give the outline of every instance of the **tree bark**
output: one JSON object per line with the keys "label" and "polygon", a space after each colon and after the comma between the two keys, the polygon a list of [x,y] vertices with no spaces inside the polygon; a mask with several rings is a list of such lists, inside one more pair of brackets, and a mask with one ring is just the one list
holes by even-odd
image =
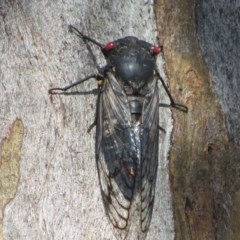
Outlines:
{"label": "tree bark", "polygon": [[[125,1],[85,0],[61,1],[46,1],[42,0],[24,1],[0,0],[0,74],[1,78],[0,87],[0,98],[1,166],[0,205],[2,213],[1,218],[0,239],[36,240],[41,239],[115,239],[113,227],[108,223],[102,203],[94,157],[95,132],[94,128],[88,135],[87,129],[93,123],[96,106],[96,96],[83,94],[57,95],[49,96],[48,89],[52,87],[65,86],[97,71],[83,42],[68,32],[68,25],[72,24],[86,34],[103,43],[129,35],[133,35],[149,42],[156,43],[155,18],[153,8],[153,1],[139,1],[129,0]],[[161,141],[159,155],[159,164],[156,194],[153,216],[147,239],[174,239],[170,186],[169,184],[167,155],[170,147],[170,135],[172,127],[171,115],[169,109],[161,109],[161,121],[160,126],[165,129],[166,133],[160,133]],[[85,92],[96,88],[96,83],[93,79],[72,90],[75,92]],[[104,65],[104,59],[98,49],[94,48],[99,64]],[[161,89],[161,101],[168,101],[165,93]],[[160,56],[158,64],[162,73],[162,60]],[[16,138],[18,143],[17,148],[7,142],[16,142]],[[135,239],[133,234],[129,239]],[[12,185],[10,189],[6,183]]]}
{"label": "tree bark", "polygon": [[237,9],[237,3],[216,1],[191,1],[157,0],[156,7],[157,24],[160,38],[163,40],[165,65],[171,92],[189,107],[188,115],[183,115],[174,110],[173,114],[174,124],[172,139],[172,146],[170,154],[170,164],[171,184],[173,196],[174,219],[175,225],[175,239],[239,239],[239,215],[239,169],[240,165],[239,136],[239,117],[240,109],[239,104],[235,104],[239,99],[239,70],[239,54],[237,54],[239,47],[239,19],[239,6]]}
{"label": "tree bark", "polygon": [[[46,1],[40,0],[26,1],[0,0],[0,103],[0,131],[1,135],[0,162],[0,239],[30,239],[114,239],[114,230],[107,220],[101,198],[94,157],[94,143],[95,129],[88,134],[87,130],[94,120],[96,96],[84,94],[49,96],[48,88],[67,85],[96,71],[95,67],[83,43],[68,31],[68,25],[72,24],[88,35],[103,43],[129,35],[134,35],[149,42],[156,43],[156,36],[153,1],[110,1],[100,0]],[[163,59],[159,57],[158,66],[164,79],[168,79],[171,92],[176,101],[187,105],[189,109],[188,115],[173,109],[173,122],[169,109],[160,108],[160,126],[165,129],[166,134],[160,133],[159,167],[153,216],[147,239],[225,239],[236,239],[240,236],[239,227],[240,212],[239,169],[240,156],[239,145],[239,68],[239,8],[237,1],[229,3],[218,1],[157,0],[155,7],[158,33],[164,47],[165,70],[163,72]],[[93,79],[73,90],[79,93],[92,90],[97,86]],[[160,85],[161,102],[168,102],[167,97]],[[95,48],[100,65],[104,63],[101,53]],[[173,127],[171,152],[167,159],[173,123]],[[171,198],[168,171],[168,159],[170,163]]]}

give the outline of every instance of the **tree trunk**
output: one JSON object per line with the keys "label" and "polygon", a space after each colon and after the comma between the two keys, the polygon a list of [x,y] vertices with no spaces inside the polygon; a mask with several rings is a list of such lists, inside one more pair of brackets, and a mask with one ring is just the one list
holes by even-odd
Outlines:
{"label": "tree trunk", "polygon": [[173,115],[174,123],[172,138],[172,146],[170,154],[170,166],[171,184],[173,196],[173,202],[176,239],[207,239],[238,239],[240,235],[239,230],[239,219],[240,214],[239,207],[239,169],[240,165],[239,136],[239,120],[240,114],[239,99],[239,47],[239,4],[231,2],[227,3],[219,1],[193,1],[158,0],[156,4],[156,11],[159,36],[163,40],[165,65],[171,92],[189,107],[188,115],[183,115],[175,111]]}
{"label": "tree trunk", "polygon": [[[163,77],[169,79],[170,90],[175,100],[189,107],[188,115],[173,109],[173,122],[168,108],[160,108],[160,125],[167,133],[160,132],[160,143],[158,177],[154,210],[147,240],[168,239],[236,239],[240,236],[239,229],[239,155],[239,120],[240,114],[238,102],[239,96],[238,72],[239,54],[239,8],[234,4],[209,1],[191,1],[157,0],[155,7],[152,0],[106,1],[102,0],[45,1],[41,0],[26,1],[0,0],[0,93],[0,131],[1,135],[0,162],[0,239],[10,240],[55,239],[115,239],[113,227],[108,223],[102,203],[94,157],[95,132],[94,128],[88,135],[87,130],[94,120],[96,105],[96,96],[89,94],[82,94],[95,88],[97,84],[94,80],[90,80],[74,89],[76,94],[48,96],[48,88],[67,85],[97,71],[83,42],[68,31],[68,25],[72,24],[86,34],[103,43],[129,35],[133,35],[149,42],[156,43],[154,7],[157,20],[157,29],[163,45],[166,77],[162,68],[163,60],[159,57],[158,66]],[[160,84],[161,103],[169,101]],[[103,58],[99,50],[95,49],[100,64],[104,65]],[[168,161],[170,161],[170,178],[173,201],[170,192]],[[172,129],[171,150],[167,160],[170,147],[170,137]],[[132,234],[128,239],[136,239]]]}
{"label": "tree trunk", "polygon": [[[87,129],[93,123],[96,106],[96,95],[78,93],[90,91],[98,86],[94,80],[90,80],[72,90],[77,94],[49,96],[48,89],[52,87],[65,86],[92,73],[96,73],[96,69],[90,56],[83,42],[68,31],[68,25],[72,24],[86,34],[103,43],[129,35],[133,35],[149,42],[156,43],[155,19],[153,1],[109,1],[101,0],[45,1],[41,0],[25,1],[14,1],[0,0],[0,18],[1,36],[0,41],[1,53],[0,57],[1,95],[0,121],[1,141],[1,183],[0,196],[2,213],[1,218],[0,239],[36,240],[41,239],[114,239],[114,230],[107,220],[101,198],[94,156],[95,132],[94,128],[88,135]],[[154,211],[147,239],[174,239],[173,221],[167,157],[170,145],[170,136],[172,125],[170,110],[166,108],[161,111],[161,127],[165,129],[166,133],[160,132],[161,141],[159,155],[159,167]],[[98,49],[94,49],[100,64],[104,64],[103,57]],[[169,101],[161,88],[161,101]],[[162,72],[162,60],[159,56],[159,68]],[[133,234],[128,239],[136,239]]]}

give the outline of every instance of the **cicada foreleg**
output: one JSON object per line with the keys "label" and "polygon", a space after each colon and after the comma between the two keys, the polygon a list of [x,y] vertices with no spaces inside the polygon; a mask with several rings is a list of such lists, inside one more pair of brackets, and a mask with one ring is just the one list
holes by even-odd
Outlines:
{"label": "cicada foreleg", "polygon": [[49,89],[48,92],[50,94],[58,94],[64,92],[65,92],[69,89],[86,81],[92,78],[98,79],[102,77],[100,76],[95,74],[91,74],[93,75],[90,75],[86,77],[85,78],[75,82],[65,87],[58,87]]}
{"label": "cicada foreleg", "polygon": [[161,82],[170,100],[170,105],[164,104],[159,104],[162,106],[170,106],[179,110],[186,113],[188,112],[188,107],[184,105],[176,103],[170,93],[166,85],[159,72],[157,70],[155,71],[157,76]]}

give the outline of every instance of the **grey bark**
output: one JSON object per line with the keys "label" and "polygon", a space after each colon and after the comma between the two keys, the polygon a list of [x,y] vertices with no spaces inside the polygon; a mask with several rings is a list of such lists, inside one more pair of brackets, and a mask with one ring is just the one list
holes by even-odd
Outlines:
{"label": "grey bark", "polygon": [[[150,42],[156,43],[156,36],[153,7],[153,1],[110,1],[100,0],[46,1],[42,0],[24,1],[14,1],[0,0],[0,93],[0,126],[1,140],[8,135],[6,133],[16,118],[22,119],[24,129],[24,134],[19,171],[19,180],[15,195],[12,199],[3,209],[3,235],[6,240],[75,239],[114,239],[112,226],[107,222],[100,194],[94,156],[94,141],[95,129],[88,134],[87,130],[94,119],[96,103],[96,96],[88,95],[48,96],[48,88],[58,86],[64,86],[96,71],[93,63],[83,43],[73,35],[68,32],[68,24],[72,24],[88,35],[103,43],[127,35],[133,35]],[[170,136],[172,122],[169,109],[162,109],[160,126],[166,130],[166,134],[161,134],[158,175],[155,205],[151,225],[147,239],[165,239],[169,240],[174,238],[171,204],[171,197],[168,179],[168,163],[166,159],[170,143]],[[96,87],[96,83],[92,80],[80,85],[77,89],[81,91],[87,91]],[[100,63],[104,64],[100,52],[96,51]],[[166,102],[168,98],[162,93],[161,100]],[[162,69],[162,60],[160,59],[158,68]]]}
{"label": "grey bark", "polygon": [[224,1],[203,0],[201,1],[197,1],[196,7],[197,23],[197,28],[199,40],[204,59],[212,73],[212,77],[215,89],[219,97],[222,108],[226,116],[228,130],[231,137],[239,146],[240,144],[240,134],[239,136],[240,128],[240,110],[239,106],[240,92],[240,51],[239,53],[240,45],[240,2],[237,0],[231,1],[229,4]]}
{"label": "grey bark", "polygon": [[239,226],[239,202],[240,191],[239,172],[239,153],[240,137],[239,133],[240,129],[240,107],[239,103],[240,95],[240,56],[239,52],[240,44],[240,1],[203,1],[197,1],[196,7],[197,25],[197,32],[202,53],[206,63],[212,75],[212,80],[213,84],[212,88],[217,94],[220,106],[224,114],[229,138],[225,149],[220,149],[219,153],[221,153],[223,161],[219,158],[215,159],[215,175],[212,179],[214,179],[211,187],[214,194],[214,212],[215,233],[217,239],[238,239],[240,235]]}

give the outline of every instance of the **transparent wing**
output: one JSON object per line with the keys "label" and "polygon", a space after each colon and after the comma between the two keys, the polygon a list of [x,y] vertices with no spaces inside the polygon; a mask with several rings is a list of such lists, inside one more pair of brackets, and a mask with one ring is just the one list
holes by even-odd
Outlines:
{"label": "transparent wing", "polygon": [[155,80],[152,85],[148,94],[146,95],[143,108],[142,119],[142,128],[141,151],[141,226],[143,233],[148,229],[151,219],[153,207],[154,200],[156,179],[157,175],[158,159],[159,133],[159,128],[158,130],[159,122],[159,97],[158,88]]}
{"label": "transparent wing", "polygon": [[105,209],[108,217],[114,226],[119,229],[126,229],[128,226],[129,212],[134,193],[135,181],[135,176],[130,172],[136,169],[137,163],[136,145],[134,139],[134,133],[131,127],[131,115],[126,95],[119,84],[111,73],[108,73],[101,93],[99,98],[97,126],[96,153],[98,172]]}

